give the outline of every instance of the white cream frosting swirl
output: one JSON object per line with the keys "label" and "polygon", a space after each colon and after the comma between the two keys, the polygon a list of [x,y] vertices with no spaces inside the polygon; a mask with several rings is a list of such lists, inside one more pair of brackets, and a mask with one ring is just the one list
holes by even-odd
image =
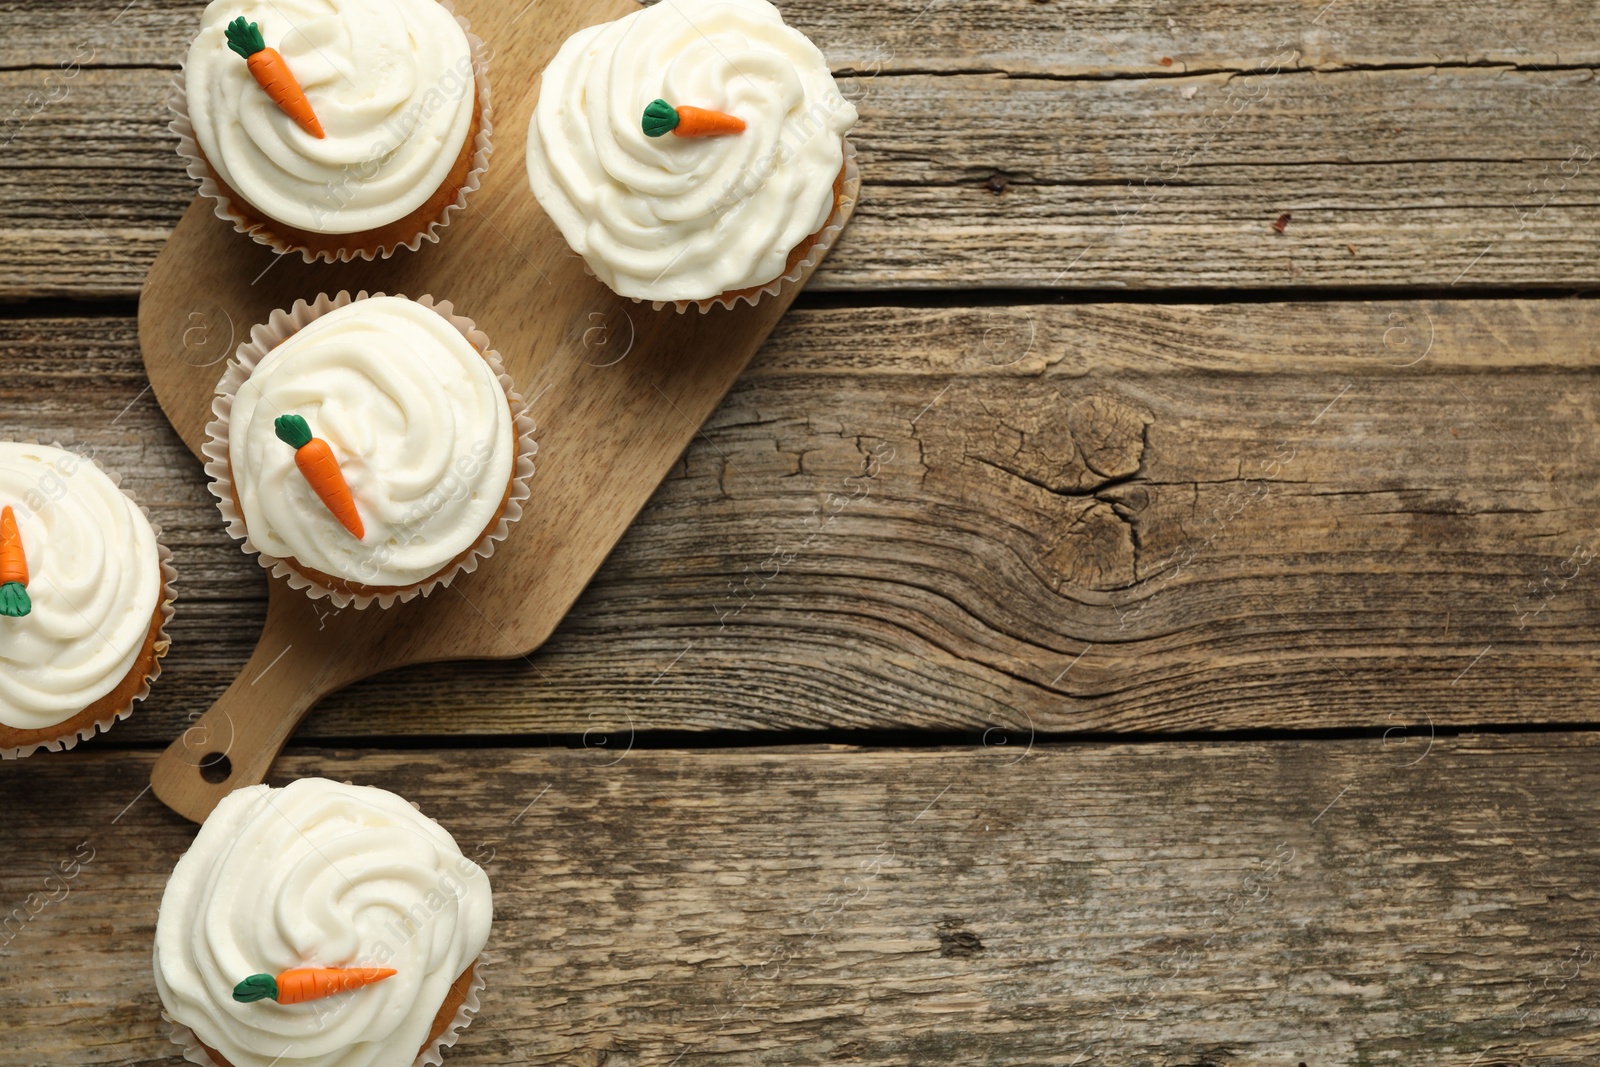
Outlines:
{"label": "white cream frosting swirl", "polygon": [[[856,109],[840,95],[821,52],[764,0],[663,0],[654,6],[572,35],[546,69],[528,137],[527,164],[532,191],[569,243],[601,280],[622,296],[654,300],[694,300],[764,284],[783,274],[789,252],[825,224],[834,207],[833,184],[843,165],[843,136],[857,120]],[[648,137],[640,125],[645,106],[656,100],[728,112],[746,121],[744,133],[712,138]]]}
{"label": "white cream frosting swirl", "polygon": [[[450,834],[391,791],[307,777],[278,790],[261,784],[236,790],[220,802],[174,870],[161,900],[152,959],[157,990],[168,1014],[237,1067],[391,1067],[413,1063],[452,984],[475,961],[488,939],[493,902],[486,874],[463,855]],[[360,990],[299,1004],[234,1001],[231,991],[244,977],[302,967],[392,967],[397,974]]]}
{"label": "white cream frosting swirl", "polygon": [[[383,296],[358,300],[320,316],[283,341],[257,364],[235,394],[228,423],[228,454],[233,484],[252,547],[272,557],[291,557],[306,567],[368,587],[405,587],[431,577],[480,540],[504,499],[515,459],[513,423],[507,395],[485,358],[439,312],[404,297]],[[328,442],[350,488],[366,534],[361,541],[349,534],[317,496],[296,465],[296,450],[275,435],[274,420],[285,413],[303,416],[313,435]]]}
{"label": "white cream frosting swirl", "polygon": [[143,647],[162,596],[163,578],[155,533],[142,511],[91,460],[65,450],[36,444],[0,443],[0,507],[10,505],[19,530],[30,576],[26,588],[33,605],[30,613],[20,618],[0,617],[0,723],[19,730],[44,729],[65,721],[112,691],[130,673]]}
{"label": "white cream frosting swirl", "polygon": [[[444,182],[464,146],[475,111],[475,89],[470,44],[458,21],[435,0],[215,0],[204,9],[200,31],[186,54],[185,83],[189,116],[198,144],[218,176],[249,203],[273,219],[306,231],[334,234],[376,229],[402,218],[421,206]],[[239,16],[257,24],[268,46],[276,48],[303,89],[326,135],[320,140],[296,125],[254,80],[245,61],[227,47],[225,26]]]}

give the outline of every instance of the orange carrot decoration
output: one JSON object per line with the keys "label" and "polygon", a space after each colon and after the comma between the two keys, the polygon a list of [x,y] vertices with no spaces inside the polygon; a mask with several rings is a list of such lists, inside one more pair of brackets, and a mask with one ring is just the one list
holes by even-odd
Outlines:
{"label": "orange carrot decoration", "polygon": [[31,600],[25,588],[29,580],[26,558],[20,532],[11,506],[5,506],[0,512],[0,617],[23,617],[31,612]]}
{"label": "orange carrot decoration", "polygon": [[280,416],[274,422],[275,433],[283,441],[296,449],[296,464],[318,497],[346,530],[359,540],[364,537],[364,526],[338,462],[327,442],[313,436],[304,418],[293,414]]}
{"label": "orange carrot decoration", "polygon": [[236,985],[232,997],[243,1004],[269,998],[281,1004],[296,1004],[358,989],[383,980],[397,973],[393,968],[297,968],[286,970],[275,976],[265,973],[251,975]]}
{"label": "orange carrot decoration", "polygon": [[745,131],[746,125],[742,119],[724,112],[688,106],[673,106],[663,99],[656,99],[645,107],[642,119],[642,128],[646,135],[653,138],[671,132],[680,137],[707,137],[737,134]]}
{"label": "orange carrot decoration", "polygon": [[275,49],[267,47],[258,26],[239,16],[224,29],[229,48],[247,60],[249,70],[256,81],[279,108],[309,134],[321,140],[325,134],[303,90],[281,55]]}

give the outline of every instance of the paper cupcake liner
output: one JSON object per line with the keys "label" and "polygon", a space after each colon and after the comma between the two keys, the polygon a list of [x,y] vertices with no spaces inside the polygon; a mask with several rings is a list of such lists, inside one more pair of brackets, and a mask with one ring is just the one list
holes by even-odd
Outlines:
{"label": "paper cupcake liner", "polygon": [[[485,988],[483,958],[481,954],[473,966],[473,974],[464,1000],[454,1017],[431,1046],[413,1061],[412,1067],[441,1067],[444,1050],[455,1045],[460,1035],[480,1009],[479,993]],[[164,1010],[161,1017],[169,1024],[169,1041],[180,1048],[183,1060],[201,1067],[220,1067],[207,1053],[192,1029],[175,1020]]]}
{"label": "paper cupcake liner", "polygon": [[[753,306],[766,296],[776,296],[786,287],[798,287],[808,269],[821,262],[848,221],[850,210],[859,198],[860,179],[855,150],[846,136],[843,140],[845,174],[841,195],[837,198],[834,209],[808,251],[792,268],[760,287],[752,287],[754,291],[740,290],[701,300],[651,301],[653,310],[660,310],[670,305],[680,314],[694,308],[703,314],[718,306],[731,310],[742,301]],[[644,303],[643,298],[632,298],[635,303]]]}
{"label": "paper cupcake liner", "polygon": [[228,532],[274,576],[285,579],[292,588],[305,590],[312,599],[328,598],[336,607],[364,609],[375,602],[382,608],[430,594],[434,589],[448,585],[458,574],[475,572],[480,561],[493,555],[496,543],[507,536],[510,525],[522,517],[522,504],[531,494],[529,482],[535,470],[537,427],[497,353],[472,319],[454,313],[452,303],[423,295],[414,301],[437,312],[453,325],[484,357],[506,396],[512,411],[516,457],[513,467],[510,494],[498,520],[481,539],[445,571],[418,584],[392,592],[365,595],[328,587],[310,579],[283,559],[264,552],[250,539],[246,523],[234,503],[229,455],[229,423],[235,395],[260,360],[277,345],[324,314],[359,300],[387,295],[363,290],[352,296],[343,289],[334,298],[320,293],[312,304],[298,299],[290,310],[273,310],[266,323],[251,328],[250,340],[240,345],[218,384],[212,407],[215,417],[206,427],[208,438],[201,451],[209,459],[204,468]]}
{"label": "paper cupcake liner", "polygon": [[[151,671],[125,706],[108,712],[104,716],[61,737],[0,749],[0,760],[24,758],[40,751],[64,751],[72,749],[79,742],[109,730],[115,723],[131,716],[135,704],[146,699],[154,682],[162,672],[162,661],[171,644],[167,628],[174,614],[174,586],[178,575],[172,564],[172,553],[161,541],[162,527],[151,521],[162,579],[160,609],[162,617],[154,645],[156,656]],[[107,469],[92,457],[74,453],[99,468],[150,522],[149,510],[139,503],[128,490],[122,488],[120,475]],[[50,447],[63,448],[58,442]],[[24,444],[40,444],[36,440]]]}
{"label": "paper cupcake liner", "polygon": [[[199,194],[212,200],[216,217],[233,224],[235,230],[281,254],[299,252],[305,263],[387,259],[401,246],[415,252],[423,241],[438,243],[440,231],[448,226],[451,215],[465,208],[467,196],[479,188],[492,150],[491,98],[488,77],[488,56],[482,40],[471,32],[467,20],[455,12],[452,0],[436,0],[456,19],[466,36],[470,47],[479,114],[479,129],[473,143],[471,166],[454,200],[444,206],[440,214],[421,231],[406,239],[383,244],[378,249],[364,248],[313,251],[271,232],[272,219],[264,223],[248,219],[217,183],[207,162],[203,159],[188,112],[184,63],[173,80],[174,91],[168,102],[175,119],[166,127],[178,137],[177,152],[187,165],[187,174],[199,182]],[[361,231],[339,236],[355,241],[361,236]]]}

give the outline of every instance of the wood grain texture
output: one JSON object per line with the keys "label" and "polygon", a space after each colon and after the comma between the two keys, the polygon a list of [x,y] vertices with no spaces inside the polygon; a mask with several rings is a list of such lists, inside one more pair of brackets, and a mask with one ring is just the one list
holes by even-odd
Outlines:
{"label": "wood grain texture", "polygon": [[[278,780],[316,774],[394,789],[437,818],[490,874],[496,898],[483,1011],[445,1063],[681,1067],[734,1063],[927,1065],[1206,1064],[1231,1067],[1576,1066],[1590,1061],[1595,1030],[1596,859],[1592,829],[1600,815],[1600,768],[1593,734],[1428,739],[1414,734],[1373,741],[951,749],[914,752],[845,750],[631,752],[618,759],[589,752],[295,751],[277,768]],[[141,792],[149,755],[101,752],[25,760],[0,777],[9,859],[0,875],[0,906],[12,916],[0,954],[0,1064],[173,1064],[150,976],[150,946],[161,889],[193,830]],[[73,878],[45,881],[64,862],[78,864]]]}
{"label": "wood grain texture", "polygon": [[[1255,69],[1263,58],[1286,48],[1300,53],[1302,65],[1332,70],[1354,66],[1507,63],[1547,66],[1600,63],[1600,40],[1574,31],[1586,27],[1592,9],[1582,0],[1530,0],[1514,5],[1474,0],[1452,6],[1420,2],[1362,4],[1347,0],[1168,0],[1111,4],[1090,0],[986,0],[980,17],[947,0],[776,0],[787,21],[809,36],[837,68],[848,70],[992,70],[1091,78],[1136,74],[1169,76],[1191,71]],[[102,0],[0,0],[0,15],[10,31],[0,43],[0,69],[54,66],[75,54],[87,65],[175,67],[207,0],[119,3]]]}
{"label": "wood grain texture", "polygon": [[[1593,301],[1565,300],[1167,306],[1119,305],[803,310],[789,314],[542,651],[525,661],[400,670],[334,695],[304,725],[305,737],[884,727],[1129,731],[1591,721],[1600,686],[1594,635],[1600,623],[1594,377],[1599,342]],[[146,395],[128,319],[9,320],[0,325],[0,423],[95,452],[150,505],[181,568],[173,648],[154,698],[111,739],[171,741],[243,663],[263,608],[260,570],[224,539],[198,470]]]}
{"label": "wood grain texture", "polygon": [[[1105,5],[1005,4],[976,31],[961,7],[936,1],[917,24],[885,22],[882,5],[796,6],[795,23],[819,36],[863,116],[855,134],[866,188],[857,220],[814,282],[817,288],[1093,287],[1110,289],[1597,285],[1600,275],[1590,237],[1600,225],[1600,135],[1592,61],[1600,43],[1566,0],[1517,8],[1333,4],[1276,4],[1174,5],[1170,11]],[[165,131],[171,70],[140,66],[74,68],[70,78],[49,62],[0,72],[0,115],[20,107],[0,167],[0,296],[131,296],[192,192]],[[147,13],[161,28],[127,60],[176,64],[188,14]],[[509,126],[498,131],[498,168],[516,168],[524,133]],[[1204,47],[1190,57],[1160,40],[1197,24]],[[17,18],[59,37],[54,17],[30,5]],[[1269,226],[1285,210],[1294,220],[1281,236]]]}

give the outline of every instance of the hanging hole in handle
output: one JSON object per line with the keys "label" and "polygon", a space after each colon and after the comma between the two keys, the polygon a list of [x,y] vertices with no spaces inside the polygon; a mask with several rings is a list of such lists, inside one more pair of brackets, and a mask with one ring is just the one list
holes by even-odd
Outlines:
{"label": "hanging hole in handle", "polygon": [[207,782],[213,784],[219,784],[229,779],[233,771],[231,761],[226,753],[214,751],[203,756],[198,764],[201,777]]}

